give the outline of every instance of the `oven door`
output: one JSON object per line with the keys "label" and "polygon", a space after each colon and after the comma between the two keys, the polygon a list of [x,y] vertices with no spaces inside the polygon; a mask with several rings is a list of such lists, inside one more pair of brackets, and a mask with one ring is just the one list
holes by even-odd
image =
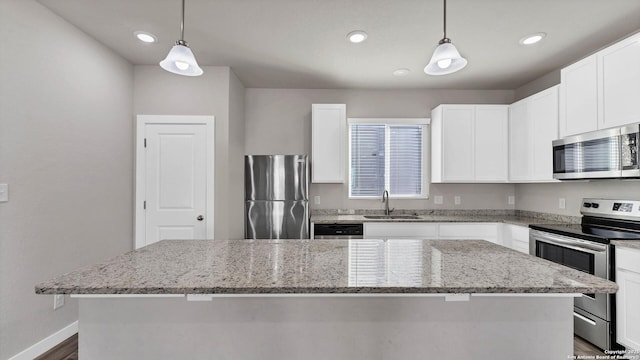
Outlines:
{"label": "oven door", "polygon": [[[570,237],[533,230],[530,233],[530,253],[535,256],[591,274],[605,279],[609,279],[608,262],[608,245]],[[610,297],[606,294],[584,294],[580,297],[575,299],[575,306],[605,320],[610,320],[608,299]]]}
{"label": "oven door", "polygon": [[616,128],[572,136],[553,141],[553,178],[558,179],[612,178],[617,178],[622,176],[621,160],[621,141],[620,128]]}

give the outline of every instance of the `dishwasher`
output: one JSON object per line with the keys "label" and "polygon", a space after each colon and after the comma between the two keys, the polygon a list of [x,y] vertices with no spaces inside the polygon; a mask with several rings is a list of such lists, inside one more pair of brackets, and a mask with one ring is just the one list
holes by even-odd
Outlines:
{"label": "dishwasher", "polygon": [[363,224],[361,223],[359,224],[314,224],[314,239],[363,239]]}

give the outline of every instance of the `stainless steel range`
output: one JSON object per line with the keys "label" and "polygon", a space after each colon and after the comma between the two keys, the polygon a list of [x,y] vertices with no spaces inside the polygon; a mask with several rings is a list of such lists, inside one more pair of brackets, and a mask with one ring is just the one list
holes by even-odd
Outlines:
{"label": "stainless steel range", "polygon": [[[530,225],[530,254],[604,278],[615,281],[615,252],[610,244],[610,240],[640,240],[640,201],[624,200],[584,199],[581,209],[582,217],[581,224],[569,225]],[[599,294],[583,294],[583,296],[574,300],[574,333],[604,350],[618,347],[615,341],[615,295]]]}

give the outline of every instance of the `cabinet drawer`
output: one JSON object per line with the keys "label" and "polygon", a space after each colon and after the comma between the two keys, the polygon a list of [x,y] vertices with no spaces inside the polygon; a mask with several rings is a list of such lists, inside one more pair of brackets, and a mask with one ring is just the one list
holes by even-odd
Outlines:
{"label": "cabinet drawer", "polygon": [[511,246],[511,248],[520,252],[527,254],[529,254],[530,251],[529,246],[529,241],[525,242],[517,240],[512,239]]}
{"label": "cabinet drawer", "polygon": [[491,223],[481,223],[483,224],[475,223],[441,223],[439,226],[439,236],[443,238],[457,238],[464,239],[462,238],[484,239],[488,240],[497,238],[497,224]]}
{"label": "cabinet drawer", "polygon": [[513,241],[526,242],[527,246],[529,243],[529,228],[525,226],[512,225],[510,226],[511,234],[511,238]]}
{"label": "cabinet drawer", "polygon": [[616,246],[616,267],[624,269],[638,273],[640,273],[640,250],[622,247]]}
{"label": "cabinet drawer", "polygon": [[383,237],[388,238],[406,238],[410,237],[415,238],[437,238],[437,225],[432,223],[384,223],[366,222],[364,225],[364,237],[367,238]]}

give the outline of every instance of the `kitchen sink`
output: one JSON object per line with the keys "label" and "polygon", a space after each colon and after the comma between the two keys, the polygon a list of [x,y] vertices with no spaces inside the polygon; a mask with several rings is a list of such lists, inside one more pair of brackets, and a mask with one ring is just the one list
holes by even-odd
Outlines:
{"label": "kitchen sink", "polygon": [[364,218],[369,219],[382,219],[380,220],[387,219],[396,219],[400,220],[401,219],[414,220],[421,219],[421,217],[413,215],[364,215]]}

